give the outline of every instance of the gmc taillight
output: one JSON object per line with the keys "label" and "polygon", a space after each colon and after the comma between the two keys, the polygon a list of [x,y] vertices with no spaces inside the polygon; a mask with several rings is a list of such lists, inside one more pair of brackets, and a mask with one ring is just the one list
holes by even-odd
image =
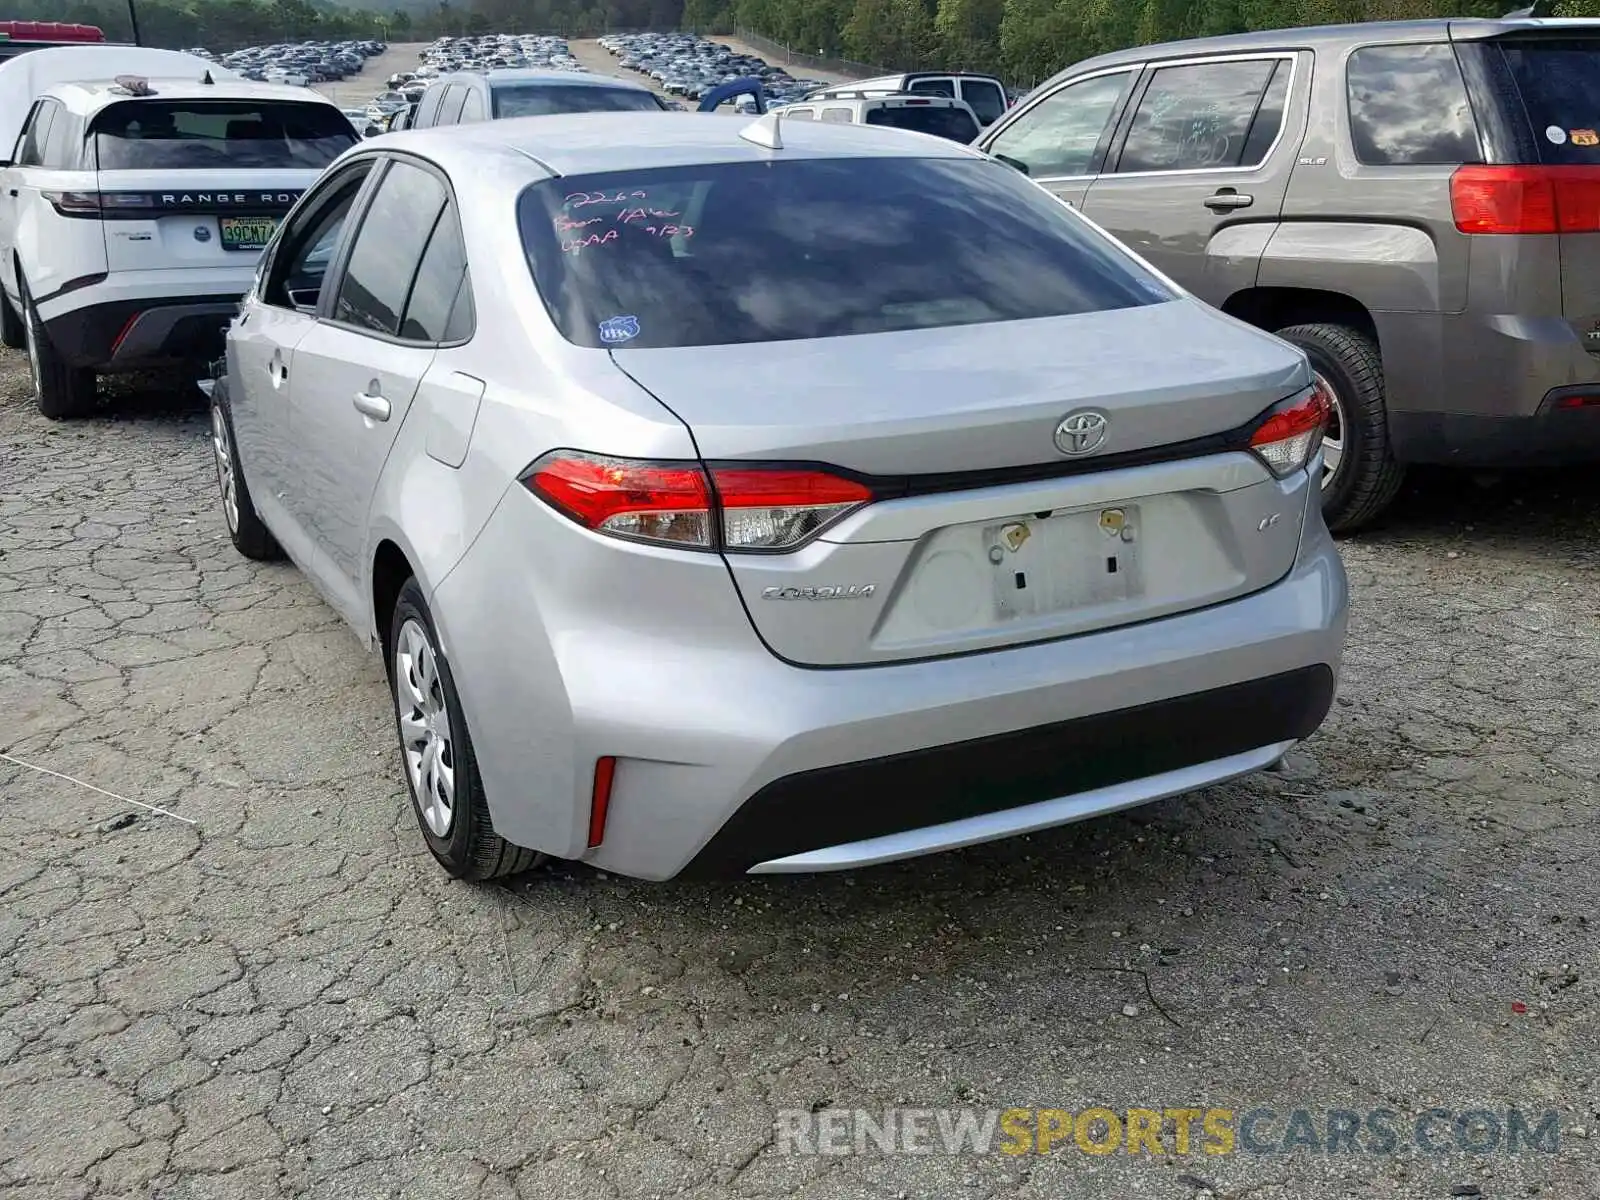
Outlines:
{"label": "gmc taillight", "polygon": [[530,491],[567,517],[592,531],[629,540],[688,549],[742,552],[781,552],[797,549],[848,512],[872,500],[873,492],[862,483],[817,468],[759,463],[705,467],[693,461],[650,462],[562,450],[546,454],[526,471],[521,480]]}
{"label": "gmc taillight", "polygon": [[1451,177],[1451,200],[1456,229],[1465,234],[1547,234],[1600,232],[1600,166],[1578,165],[1471,165],[1458,168]]}

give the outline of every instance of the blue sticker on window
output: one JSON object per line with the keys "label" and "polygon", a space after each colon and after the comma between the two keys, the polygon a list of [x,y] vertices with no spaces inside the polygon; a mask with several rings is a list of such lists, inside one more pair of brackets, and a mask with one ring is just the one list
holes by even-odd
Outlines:
{"label": "blue sticker on window", "polygon": [[598,323],[599,334],[603,343],[610,345],[625,343],[638,336],[641,330],[637,316],[628,315],[614,317]]}

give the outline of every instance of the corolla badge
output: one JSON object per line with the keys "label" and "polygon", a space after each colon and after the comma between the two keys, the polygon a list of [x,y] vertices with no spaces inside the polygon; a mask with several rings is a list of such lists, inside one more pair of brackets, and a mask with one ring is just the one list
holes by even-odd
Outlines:
{"label": "corolla badge", "polygon": [[1107,436],[1109,420],[1105,413],[1097,409],[1080,409],[1067,414],[1057,425],[1054,432],[1054,443],[1060,452],[1069,456],[1078,456],[1091,453],[1101,448]]}
{"label": "corolla badge", "polygon": [[768,600],[807,600],[814,601],[864,599],[872,597],[875,592],[875,584],[852,584],[846,585],[811,587],[789,586],[769,586],[762,591],[762,598]]}

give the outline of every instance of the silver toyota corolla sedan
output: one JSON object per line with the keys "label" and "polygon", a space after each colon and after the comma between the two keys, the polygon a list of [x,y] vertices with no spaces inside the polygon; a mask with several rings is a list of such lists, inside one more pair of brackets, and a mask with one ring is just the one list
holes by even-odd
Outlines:
{"label": "silver toyota corolla sedan", "polygon": [[238,549],[254,559],[286,553],[387,664],[405,776],[426,845],[450,873],[482,879],[555,855],[642,877],[851,868],[1041,829],[1195,789],[1270,765],[1323,721],[1335,689],[1346,623],[1346,576],[1321,519],[1314,481],[1326,408],[1300,351],[1197,303],[1017,172],[953,143],[894,130],[689,115],[545,117],[401,134],[352,148],[302,199],[280,229],[229,333],[226,375],[213,388],[214,440],[224,513]]}

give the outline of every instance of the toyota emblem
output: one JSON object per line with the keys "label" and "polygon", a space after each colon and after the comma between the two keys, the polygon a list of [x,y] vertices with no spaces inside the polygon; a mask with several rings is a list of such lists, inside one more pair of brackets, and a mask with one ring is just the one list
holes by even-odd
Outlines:
{"label": "toyota emblem", "polygon": [[1077,456],[1088,454],[1100,449],[1105,442],[1109,421],[1105,413],[1096,409],[1081,409],[1068,414],[1056,426],[1054,434],[1055,445],[1064,455]]}

